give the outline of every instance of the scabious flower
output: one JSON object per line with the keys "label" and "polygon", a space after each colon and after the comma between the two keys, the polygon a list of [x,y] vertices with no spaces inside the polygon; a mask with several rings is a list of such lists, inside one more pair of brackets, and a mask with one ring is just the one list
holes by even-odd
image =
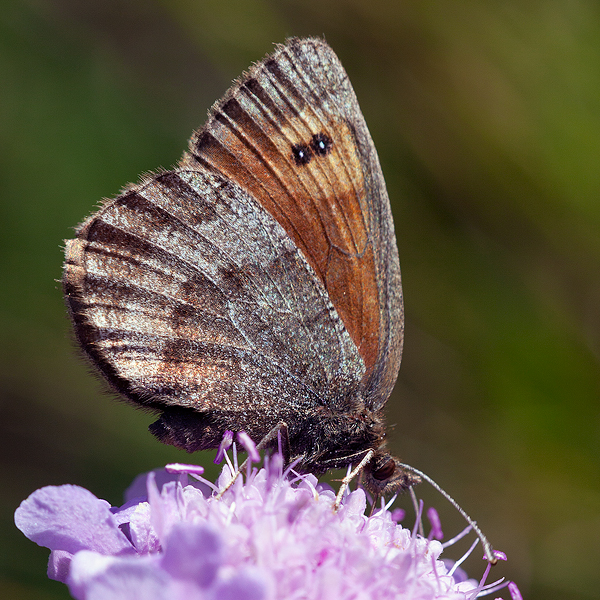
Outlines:
{"label": "scabious flower", "polygon": [[[48,576],[67,584],[73,597],[80,600],[180,600],[379,599],[471,599],[491,587],[465,577],[461,570],[440,560],[443,547],[439,541],[423,537],[397,523],[398,511],[380,510],[366,518],[366,496],[361,488],[346,495],[338,511],[332,510],[336,494],[312,475],[297,475],[289,468],[284,471],[280,454],[265,459],[264,468],[248,470],[245,482],[240,477],[219,499],[212,492],[222,490],[230,480],[233,467],[228,461],[215,485],[201,478],[202,468],[190,465],[172,465],[137,478],[127,491],[125,505],[114,508],[85,489],[74,485],[50,486],[36,491],[15,511],[15,523],[28,538],[51,549]],[[434,515],[432,533],[442,532]]]}

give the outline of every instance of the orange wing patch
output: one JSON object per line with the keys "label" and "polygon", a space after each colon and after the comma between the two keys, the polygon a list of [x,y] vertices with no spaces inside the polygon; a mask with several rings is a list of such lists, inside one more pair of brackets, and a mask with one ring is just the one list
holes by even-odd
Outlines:
{"label": "orange wing patch", "polygon": [[290,82],[286,78],[285,93],[278,94],[277,79],[285,77],[282,73],[261,73],[243,82],[215,112],[207,125],[191,139],[191,148],[194,159],[234,181],[243,188],[278,221],[305,256],[323,283],[340,317],[364,360],[368,377],[378,357],[379,345],[379,300],[363,172],[353,133],[344,120],[335,121],[314,109],[299,94],[290,101]]}

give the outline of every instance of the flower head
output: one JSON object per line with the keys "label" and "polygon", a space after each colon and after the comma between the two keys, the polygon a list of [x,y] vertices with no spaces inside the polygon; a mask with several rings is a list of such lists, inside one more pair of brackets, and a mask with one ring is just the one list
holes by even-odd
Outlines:
{"label": "flower head", "polygon": [[383,508],[366,518],[366,496],[361,488],[346,495],[338,512],[332,510],[336,494],[313,476],[284,473],[280,455],[274,454],[260,470],[252,469],[245,482],[240,477],[220,499],[211,494],[230,483],[232,466],[225,466],[215,485],[201,478],[198,466],[175,465],[138,478],[128,490],[124,506],[112,507],[81,487],[70,485],[43,487],[24,501],[15,513],[15,523],[28,538],[51,549],[48,576],[66,583],[74,598],[81,600],[110,599],[179,600],[212,599],[261,600],[286,598],[419,598],[473,599],[483,588],[483,584],[463,577],[458,568],[451,572],[440,558],[444,546],[438,541],[420,536],[395,522],[399,515]]}

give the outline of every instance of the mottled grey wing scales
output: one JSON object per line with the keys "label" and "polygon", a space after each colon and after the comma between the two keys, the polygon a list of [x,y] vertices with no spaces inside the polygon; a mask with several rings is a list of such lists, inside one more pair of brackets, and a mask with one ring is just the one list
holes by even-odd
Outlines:
{"label": "mottled grey wing scales", "polygon": [[81,343],[111,382],[121,392],[133,400],[152,407],[186,406],[200,410],[257,411],[265,400],[290,410],[328,405],[333,409],[338,398],[351,395],[364,371],[360,357],[314,272],[277,222],[236,185],[217,176],[198,171],[182,170],[157,175],[107,204],[80,228],[77,239],[66,242],[65,291]]}

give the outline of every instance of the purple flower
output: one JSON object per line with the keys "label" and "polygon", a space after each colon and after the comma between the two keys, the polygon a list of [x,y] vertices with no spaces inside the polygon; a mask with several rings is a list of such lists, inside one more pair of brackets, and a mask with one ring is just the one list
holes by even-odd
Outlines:
{"label": "purple flower", "polygon": [[[226,466],[215,485],[201,478],[199,466],[176,465],[138,478],[126,493],[126,503],[117,509],[82,488],[70,485],[45,487],[33,493],[15,512],[15,523],[28,538],[51,549],[48,576],[66,583],[77,600],[150,600],[253,600],[354,598],[469,599],[491,586],[466,578],[457,565],[449,568],[440,558],[444,546],[437,540],[424,538],[396,523],[398,515],[383,508],[370,517],[365,517],[366,497],[362,488],[348,494],[337,512],[332,510],[336,495],[313,476],[283,473],[281,456],[275,454],[260,470],[252,469],[245,483],[240,476],[220,500],[212,494],[230,482],[231,465]],[[435,535],[442,532],[436,520]]]}

